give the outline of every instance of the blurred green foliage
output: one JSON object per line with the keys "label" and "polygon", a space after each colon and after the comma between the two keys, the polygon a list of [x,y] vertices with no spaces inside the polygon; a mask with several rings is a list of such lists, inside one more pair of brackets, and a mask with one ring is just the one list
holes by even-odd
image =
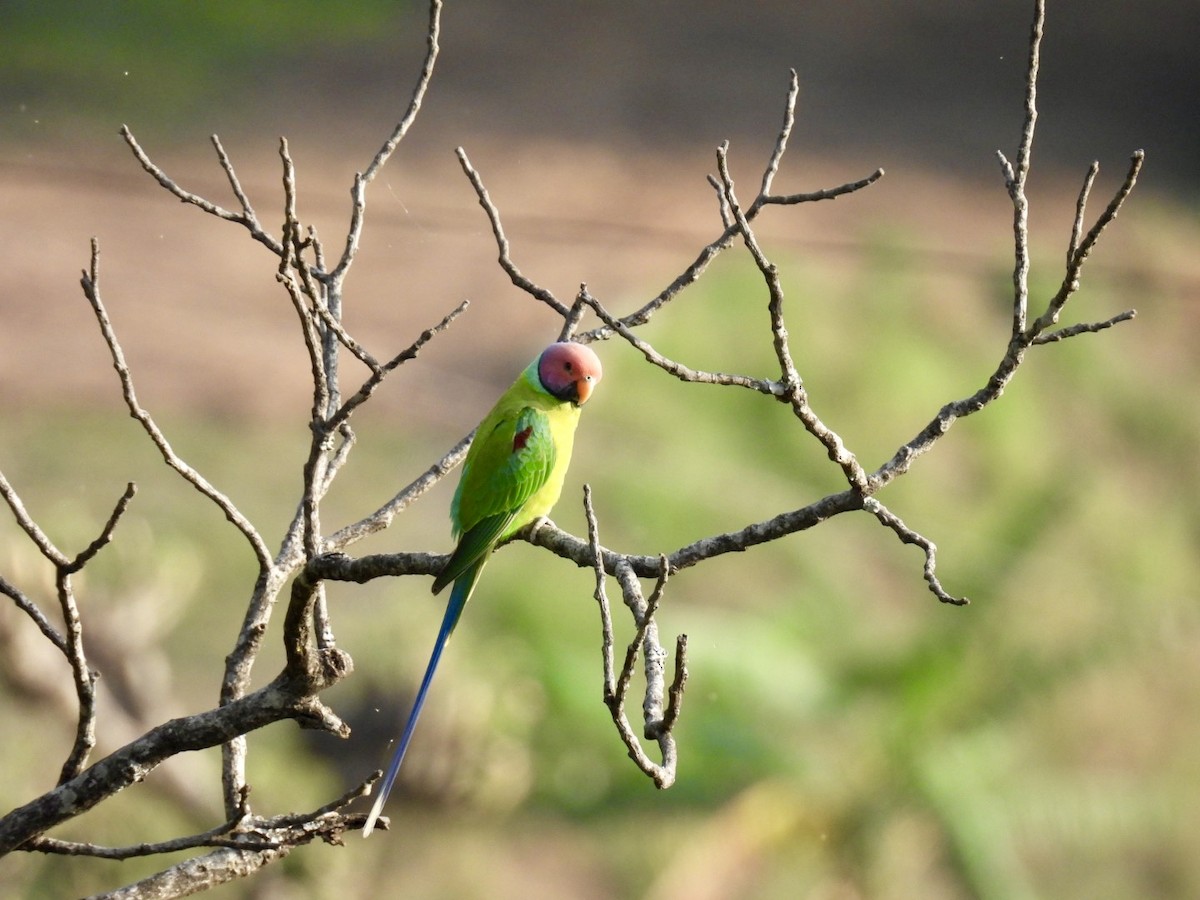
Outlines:
{"label": "blurred green foliage", "polygon": [[174,3],[134,0],[115,2],[77,3],[41,0],[8,0],[3,7],[3,34],[0,41],[0,95],[8,107],[15,105],[45,115],[48,109],[77,118],[90,116],[107,121],[115,114],[127,116],[131,111],[168,132],[197,113],[223,107],[232,90],[270,89],[260,80],[264,72],[290,72],[293,78],[304,79],[314,65],[326,65],[342,56],[361,52],[364,43],[381,41],[394,34],[398,13],[409,5],[397,0],[352,0],[338,4],[338,15],[327,15],[328,5],[317,0],[263,0],[247,3],[226,0]]}
{"label": "blurred green foliage", "polygon": [[[843,516],[801,535],[678,574],[661,611],[663,641],[689,634],[691,674],[681,725],[679,784],[661,795],[629,764],[601,705],[599,635],[590,574],[519,543],[500,552],[457,635],[391,810],[393,833],[342,849],[308,847],[257,880],[299,897],[367,896],[514,897],[555,890],[583,897],[1183,897],[1200,895],[1200,869],[1193,851],[1200,711],[1196,472],[1200,422],[1164,384],[1196,382],[1196,357],[1159,357],[1166,331],[1151,292],[1136,323],[1035,351],[998,405],[962,422],[881,500],[939,545],[942,581],[974,602],[964,609],[939,606],[921,582],[921,556],[866,516]],[[579,483],[592,484],[606,544],[632,552],[656,553],[805,504],[840,485],[833,466],[782,405],[749,392],[683,384],[647,366],[626,345],[605,346],[606,383],[588,412],[557,522],[581,534]],[[189,709],[211,702],[252,576],[251,559],[217,513],[168,475],[132,423],[109,416],[40,418],[35,413],[5,421],[2,465],[39,517],[63,544],[85,541],[129,476],[143,484],[135,510],[81,587],[85,616],[115,615],[141,591],[175,607],[167,636],[170,683]],[[793,347],[817,409],[873,469],[949,399],[974,391],[1001,353],[1008,319],[1001,303],[951,308],[928,271],[898,261],[887,238],[877,238],[851,271],[784,259]],[[279,726],[251,738],[255,806],[266,811],[318,806],[383,760],[383,744],[423,665],[441,610],[417,581],[333,590],[334,627],[359,670],[328,697],[360,733],[349,745]],[[697,367],[771,373],[764,288],[744,262],[721,262],[698,288],[644,330],[660,350]],[[280,530],[295,506],[305,429],[182,420],[165,423],[183,453],[257,520]],[[401,431],[364,433],[324,519],[339,524],[374,507],[437,454],[436,437]],[[28,859],[5,864],[25,897],[62,897],[126,881],[161,864]],[[213,822],[180,823],[168,803],[146,802],[150,783],[64,832],[111,844],[150,840]],[[442,486],[368,549],[449,547],[443,512],[450,488]],[[49,777],[28,754],[5,766],[1,795],[14,803]],[[1128,305],[1094,276],[1076,303],[1099,317]],[[27,574],[34,564],[10,522],[0,522],[8,570]],[[5,733],[37,716],[13,698],[0,715]],[[260,883],[225,888],[215,896],[259,896]],[[58,725],[45,746],[67,746]],[[618,641],[633,629],[618,618]]]}

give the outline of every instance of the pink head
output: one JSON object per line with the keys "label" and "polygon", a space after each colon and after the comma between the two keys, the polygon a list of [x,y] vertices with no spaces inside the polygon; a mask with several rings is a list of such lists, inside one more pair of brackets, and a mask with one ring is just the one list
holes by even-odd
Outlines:
{"label": "pink head", "polygon": [[539,357],[536,364],[536,374],[542,388],[557,399],[571,402],[578,406],[583,405],[589,398],[595,386],[602,377],[602,368],[599,358],[589,347],[575,342],[557,342],[546,348]]}

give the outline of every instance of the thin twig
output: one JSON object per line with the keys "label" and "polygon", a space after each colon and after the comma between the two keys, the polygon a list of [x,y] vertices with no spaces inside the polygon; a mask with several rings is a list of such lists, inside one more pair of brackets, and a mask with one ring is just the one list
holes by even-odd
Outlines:
{"label": "thin twig", "polygon": [[641,353],[652,364],[682,381],[700,384],[713,384],[740,387],[773,397],[782,397],[787,388],[780,382],[743,375],[694,370],[659,353],[652,345],[638,337],[624,321],[614,316],[595,298],[585,292],[581,295],[598,316],[609,328]]}
{"label": "thin twig", "polygon": [[[782,195],[767,195],[760,198],[760,206],[773,205],[791,205],[835,199],[858,191],[870,186],[884,177],[886,171],[882,168],[878,168],[866,177],[831,188],[808,192],[804,192]],[[749,214],[753,207],[747,211],[747,217],[753,219]]]}
{"label": "thin twig", "polygon": [[1007,188],[1014,205],[1014,243],[1016,262],[1014,269],[1013,331],[1004,355],[985,385],[970,396],[945,404],[917,436],[898,449],[892,457],[870,476],[870,493],[874,494],[892,480],[908,471],[914,461],[933,447],[958,419],[978,412],[999,398],[1019,368],[1029,347],[1054,342],[1080,334],[1100,331],[1133,318],[1135,313],[1129,310],[1104,321],[1073,326],[1046,334],[1045,330],[1057,323],[1062,308],[1079,286],[1083,265],[1104,230],[1116,216],[1135,184],[1145,155],[1141,150],[1134,153],[1124,180],[1105,210],[1085,236],[1079,238],[1084,208],[1095,176],[1090,169],[1076,205],[1076,213],[1068,249],[1068,260],[1062,284],[1042,315],[1027,327],[1029,256],[1028,207],[1025,190],[1036,116],[1036,83],[1045,9],[1044,0],[1037,0],[1034,22],[1031,29],[1024,124],[1017,164],[1014,169],[1002,153],[998,154],[1005,173]]}
{"label": "thin twig", "polygon": [[[633,614],[637,628],[627,648],[619,676],[615,671],[613,622],[606,587],[604,556],[599,540],[599,526],[593,506],[590,486],[584,485],[584,508],[588,526],[588,545],[596,580],[594,595],[601,614],[604,701],[631,759],[663,790],[675,781],[678,753],[672,730],[677,722],[687,677],[686,658],[686,635],[677,637],[675,674],[670,688],[665,688],[662,663],[666,655],[659,644],[654,616],[662,597],[671,569],[666,557],[660,557],[656,585],[649,600],[643,599],[636,577],[627,559],[618,560],[615,568],[625,601]],[[646,684],[643,706],[645,738],[658,742],[663,763],[657,764],[648,756],[634,732],[625,710],[625,701],[640,647],[645,662]],[[668,698],[664,709],[664,693]]]}
{"label": "thin twig", "polygon": [[60,652],[69,657],[69,651],[65,638],[57,631],[37,605],[15,586],[0,576],[0,593],[10,597],[18,607],[32,619],[42,633]]}
{"label": "thin twig", "polygon": [[323,358],[319,333],[309,306],[305,301],[301,286],[295,280],[290,254],[281,259],[280,271],[276,275],[277,279],[287,292],[299,320],[310,367],[310,375],[313,387],[310,421],[320,421],[327,411],[329,399],[329,387],[325,374]]}
{"label": "thin twig", "polygon": [[[165,189],[180,200],[216,217],[244,226],[254,239],[278,255],[283,253],[282,245],[272,236],[264,231],[245,202],[243,194],[238,194],[239,202],[243,203],[244,213],[234,213],[181,187],[150,159],[127,126],[122,124],[120,133],[142,167],[149,174]],[[228,177],[232,170],[222,150],[218,148],[218,156]]]}
{"label": "thin twig", "polygon": [[925,554],[924,577],[930,590],[941,602],[961,606],[969,603],[968,598],[952,596],[943,588],[936,574],[936,545],[930,540],[909,527],[902,520],[874,498],[867,498],[864,502],[864,509],[874,515],[880,523],[894,532],[903,543],[918,546]]}
{"label": "thin twig", "polygon": [[95,685],[98,675],[89,665],[83,643],[83,627],[70,576],[83,569],[112,538],[115,529],[136,491],[135,485],[129,483],[95,539],[72,559],[58,549],[29,515],[19,497],[1,472],[0,491],[21,527],[55,569],[56,593],[65,630],[60,634],[36,605],[6,581],[0,578],[0,592],[8,596],[33,619],[41,631],[64,656],[69,664],[78,705],[75,740],[60,771],[59,784],[74,778],[82,769],[96,742],[96,700]]}
{"label": "thin twig", "polygon": [[455,151],[461,166],[476,193],[478,201],[488,217],[498,249],[498,262],[514,285],[549,307],[565,319],[570,316],[570,310],[547,289],[536,284],[525,276],[511,258],[510,245],[502,224],[499,212],[492,200],[478,172],[472,165],[463,147],[458,147]]}
{"label": "thin twig", "polygon": [[768,307],[774,348],[781,372],[780,384],[785,388],[777,398],[790,404],[794,414],[802,423],[807,431],[821,443],[830,459],[839,466],[850,485],[861,492],[866,492],[868,480],[865,472],[853,453],[848,450],[840,436],[825,424],[812,408],[790,350],[787,331],[783,315],[784,294],[776,266],[767,259],[737,198],[728,165],[728,142],[722,142],[717,151],[718,170],[725,202],[743,238],[744,243],[763,277],[769,293]]}
{"label": "thin twig", "polygon": [[[738,226],[722,207],[722,220],[725,228],[721,235],[701,249],[696,258],[661,292],[637,310],[618,319],[619,323],[629,330],[646,324],[656,312],[697,281],[715,257],[730,246],[738,233]],[[752,222],[766,205],[788,205],[834,199],[868,187],[883,177],[884,171],[881,167],[867,177],[832,188],[812,192],[787,195],[760,195],[745,211],[745,219]],[[583,343],[610,338],[614,330],[610,324],[577,336]],[[720,184],[710,175],[707,181],[716,188],[720,200]]]}
{"label": "thin twig", "polygon": [[1015,168],[1003,155],[999,155],[1005,175],[1007,188],[1013,205],[1014,257],[1013,281],[1014,293],[1011,335],[1015,338],[1024,333],[1027,319],[1028,287],[1030,260],[1028,230],[1029,205],[1026,188],[1037,116],[1036,90],[1045,12],[1045,0],[1036,0],[1034,19],[1031,28],[1026,76],[1026,91],[1022,131]]}
{"label": "thin twig", "polygon": [[558,341],[568,341],[572,339],[584,314],[588,308],[587,298],[588,294],[586,283],[581,283],[579,291],[569,311],[558,336]]}
{"label": "thin twig", "polygon": [[[665,559],[660,559],[661,569],[651,598],[644,598],[636,577],[628,565],[618,565],[616,575],[626,603],[635,615],[637,629],[627,649],[624,663],[616,681],[617,689],[610,701],[610,710],[630,756],[644,773],[651,777],[658,789],[667,789],[675,782],[677,767],[677,747],[672,734],[663,728],[664,664],[666,654],[659,643],[655,616],[669,572]],[[658,743],[662,760],[660,765],[652,761],[634,734],[624,709],[625,698],[640,647],[643,658],[646,686],[643,702],[644,735]]]}
{"label": "thin twig", "polygon": [[473,429],[426,470],[375,511],[355,522],[345,526],[326,538],[324,544],[327,552],[339,551],[370,535],[388,528],[396,516],[422,496],[457,466],[465,457],[475,433]]}
{"label": "thin twig", "polygon": [[84,293],[92,307],[122,386],[122,392],[130,413],[142,426],[168,465],[199,492],[210,499],[246,539],[261,567],[268,568],[271,564],[271,557],[265,543],[254,527],[231,501],[178,455],[152,417],[138,402],[131,373],[100,295],[98,277],[99,246],[93,238],[90,270],[84,272],[81,281]]}
{"label": "thin twig", "polygon": [[770,195],[774,178],[777,173],[787,146],[788,141],[795,122],[795,108],[799,92],[799,80],[797,71],[793,67],[790,71],[789,86],[785,103],[784,120],[762,177],[759,195],[765,197]]}
{"label": "thin twig", "polygon": [[1099,171],[1099,162],[1094,160],[1087,172],[1076,203],[1076,213],[1066,253],[1066,265],[1069,269],[1074,263],[1082,233],[1087,201],[1092,187]]}
{"label": "thin twig", "polygon": [[126,511],[137,490],[136,485],[130,481],[115,505],[113,510],[97,538],[92,541],[85,549],[78,554],[66,569],[69,574],[80,570],[105,546],[112,540],[113,533],[119,521]]}
{"label": "thin twig", "polygon": [[228,180],[232,191],[242,207],[244,219],[251,228],[252,232],[256,229],[261,231],[255,212],[249,199],[241,184],[230,159],[225,150],[217,134],[212,134],[210,139],[218,156],[218,161]]}
{"label": "thin twig", "polygon": [[[763,173],[763,190],[745,210],[745,221],[752,222],[765,205],[788,205],[834,199],[867,187],[884,176],[884,171],[880,168],[867,177],[832,188],[811,192],[786,195],[771,195],[767,193],[782,161],[795,119],[795,106],[798,95],[798,80],[794,70],[791,74],[784,112],[784,120]],[[738,227],[728,209],[718,181],[711,174],[707,180],[717,191],[724,230],[721,235],[701,249],[696,258],[661,292],[634,312],[620,318],[618,322],[628,330],[646,324],[656,312],[697,281],[714,258],[730,246],[738,232]],[[609,338],[615,328],[610,324],[580,335],[578,339],[585,343]]]}
{"label": "thin twig", "polygon": [[427,33],[427,49],[422,68],[406,111],[363,173],[356,175],[351,193],[352,199],[351,219],[347,232],[346,244],[338,264],[328,277],[331,283],[339,285],[357,253],[364,222],[366,199],[366,188],[386,163],[404,138],[418,115],[426,92],[430,84],[439,50],[440,20],[442,5],[441,0],[431,0]]}
{"label": "thin twig", "polygon": [[205,832],[154,843],[143,843],[119,847],[102,846],[91,843],[60,840],[55,838],[41,837],[29,842],[20,849],[58,855],[81,856],[119,860],[169,853],[201,847],[239,847],[243,849],[265,849],[251,841],[242,844],[243,838],[230,837],[244,819],[240,815]]}
{"label": "thin twig", "polygon": [[585,517],[588,525],[588,544],[594,559],[593,568],[596,581],[594,596],[598,604],[601,620],[602,657],[603,665],[603,695],[606,701],[616,693],[615,667],[614,660],[614,636],[611,609],[605,588],[606,576],[602,551],[599,539],[599,528],[592,502],[590,484],[585,484],[583,488]]}
{"label": "thin twig", "polygon": [[406,112],[367,168],[363,174],[363,180],[368,183],[375,177],[406,135],[418,115],[426,92],[431,82],[435,64],[439,51],[440,26],[442,6],[442,0],[433,0],[430,4],[426,34],[427,52],[417,81]]}
{"label": "thin twig", "polygon": [[437,335],[446,330],[469,306],[469,300],[463,300],[436,324],[424,330],[412,344],[375,369],[355,394],[348,398],[327,422],[327,428],[334,429],[347,421],[356,409],[369,399],[386,377],[400,365],[417,357],[424,346]]}
{"label": "thin twig", "polygon": [[21,499],[5,476],[0,471],[0,493],[11,510],[18,525],[27,535],[45,558],[58,568],[69,566],[71,562],[54,544],[27,511]]}
{"label": "thin twig", "polygon": [[1103,321],[1087,323],[1081,323],[1037,336],[1032,343],[1036,345],[1053,343],[1082,334],[1100,332],[1126,321],[1130,321],[1136,317],[1136,310],[1130,309]]}
{"label": "thin twig", "polygon": [[1059,290],[1049,302],[1046,311],[1028,328],[1028,337],[1034,338],[1047,328],[1056,324],[1064,306],[1079,287],[1083,267],[1103,232],[1116,217],[1135,185],[1145,158],[1144,151],[1138,150],[1132,154],[1125,177],[1107,206],[1074,251],[1069,261]]}

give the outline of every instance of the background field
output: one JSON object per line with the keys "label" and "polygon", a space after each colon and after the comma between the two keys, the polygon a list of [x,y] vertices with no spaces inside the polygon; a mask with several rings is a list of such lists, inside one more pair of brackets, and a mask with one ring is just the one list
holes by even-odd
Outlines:
{"label": "background field", "polygon": [[[852,517],[678,577],[661,614],[664,634],[688,633],[692,671],[682,726],[679,784],[660,794],[626,761],[600,700],[599,637],[589,575],[521,545],[500,554],[454,641],[393,808],[393,833],[345,848],[313,847],[217,897],[914,897],[1190,897],[1200,893],[1195,795],[1200,782],[1200,562],[1196,167],[1191,5],[1162,3],[1131,13],[1124,4],[1052,5],[1032,187],[1036,298],[1056,288],[1076,190],[1091,158],[1102,162],[1097,211],[1137,147],[1147,148],[1146,176],[1090,265],[1071,321],[1139,309],[1135,323],[1038,351],[997,406],[961,424],[881,499],[939,545],[942,580],[972,606],[944,608],[923,588],[919,555],[865,517]],[[373,187],[362,255],[349,285],[348,327],[383,356],[469,296],[471,312],[388,384],[358,422],[359,445],[324,515],[335,526],[373,509],[465,433],[556,325],[497,269],[489,229],[450,150],[465,145],[504,215],[520,266],[564,298],[582,281],[611,308],[626,312],[659,291],[720,228],[707,174],[716,141],[729,137],[738,187],[751,191],[779,123],[789,66],[802,76],[801,121],[778,188],[809,191],[888,169],[879,185],[847,199],[764,215],[759,237],[784,274],[794,350],[818,411],[871,469],[920,429],[943,402],[974,392],[1004,350],[1011,249],[1010,212],[992,153],[1015,150],[1029,8],[1009,1],[969,15],[956,4],[776,4],[606,5],[603,12],[564,14],[565,3],[450,3],[439,73],[411,138]],[[0,244],[8,275],[0,300],[0,467],[60,546],[87,542],[129,479],[141,487],[130,516],[80,588],[87,625],[149,648],[137,661],[96,659],[117,691],[126,676],[162,684],[160,719],[211,705],[249,584],[253,561],[216,512],[166,471],[121,405],[115,378],[77,282],[93,234],[101,240],[104,294],[146,404],[182,453],[274,536],[294,511],[306,438],[304,349],[269,257],[235,229],[173,202],[130,159],[115,130],[124,121],[181,184],[217,199],[228,196],[206,138],[219,131],[265,222],[278,217],[277,135],[287,134],[299,169],[302,214],[331,243],[348,216],[347,190],[406,102],[421,49],[422,9],[363,1],[333,17],[323,5],[205,4],[203,18],[151,3],[92,20],[89,7],[10,3],[0,45]],[[651,554],[806,503],[840,486],[834,469],[778,403],[674,382],[618,343],[601,347],[607,379],[588,412],[557,523],[580,533],[579,485],[591,483],[608,545]],[[346,744],[278,725],[252,739],[253,804],[263,811],[317,807],[371,771],[423,665],[441,610],[418,580],[334,592],[335,628],[358,668],[328,699],[356,728]],[[689,365],[766,374],[771,358],[763,289],[744,256],[731,251],[644,336]],[[0,606],[5,673],[0,728],[6,736],[0,809],[48,788],[71,739],[24,620]],[[211,827],[220,818],[216,753],[181,759],[59,836],[123,845]],[[0,863],[0,881],[29,898],[76,896],[130,882],[151,865],[11,857]],[[448,548],[445,484],[362,551]],[[0,519],[0,572],[42,597],[46,575],[10,520]],[[101,713],[100,752],[129,739],[112,709]],[[273,648],[256,670],[266,680],[279,662]]]}

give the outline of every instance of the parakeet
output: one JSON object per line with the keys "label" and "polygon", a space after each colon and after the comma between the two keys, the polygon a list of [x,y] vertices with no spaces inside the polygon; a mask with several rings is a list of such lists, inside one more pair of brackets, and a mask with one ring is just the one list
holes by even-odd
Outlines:
{"label": "parakeet", "polygon": [[496,545],[537,519],[546,516],[559,497],[572,452],[574,435],[582,407],[603,375],[600,360],[590,348],[572,341],[552,343],[527,367],[480,423],[463,465],[461,478],[451,504],[450,516],[457,547],[431,587],[435,595],[453,581],[453,587],[425,674],[363,831],[364,838],[371,833],[399,771],[439,660],[487,561]]}

